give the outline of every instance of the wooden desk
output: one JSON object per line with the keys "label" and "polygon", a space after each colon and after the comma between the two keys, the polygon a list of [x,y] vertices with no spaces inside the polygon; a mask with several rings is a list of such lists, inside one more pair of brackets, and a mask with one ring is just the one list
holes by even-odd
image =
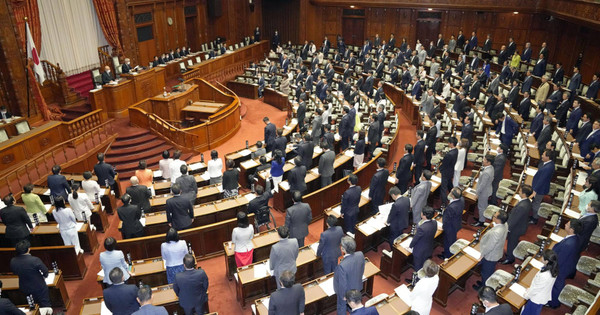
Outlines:
{"label": "wooden desk", "polygon": [[[527,301],[518,294],[516,293],[510,288],[514,279],[514,275],[507,284],[499,290],[498,289],[497,294],[501,300],[511,305],[514,313],[518,312],[524,306]],[[540,269],[537,268],[532,265],[530,260],[524,267],[521,272],[519,280],[517,283],[527,289],[530,287],[534,277]],[[542,262],[538,260],[537,263],[543,266]]]}
{"label": "wooden desk", "polygon": [[[155,182],[153,185],[154,190],[156,195],[168,194],[170,192],[172,184],[170,181],[164,181],[162,182]],[[209,183],[210,177],[207,172],[204,172],[200,174],[195,174],[194,177],[196,181],[198,187],[202,187],[208,185]]]}
{"label": "wooden desk", "polygon": [[[63,123],[58,121],[50,121],[24,134],[18,135],[0,143],[0,160],[3,161],[2,168],[3,171],[22,163],[28,159],[64,141],[69,140],[63,138]],[[5,190],[6,194],[9,191]]]}
{"label": "wooden desk", "polygon": [[[37,247],[30,247],[30,254],[41,259],[46,266],[52,266],[52,262],[57,262],[59,268],[62,272],[62,276],[67,280],[74,279],[82,279],[85,275],[87,268],[84,261],[83,254],[77,254],[74,249],[74,246],[59,246]],[[0,248],[0,273],[10,273],[10,260],[17,255],[14,248]]]}
{"label": "wooden desk", "polygon": [[0,130],[3,129],[6,131],[8,137],[13,137],[19,135],[16,125],[22,122],[28,120],[24,117],[14,116],[8,120],[0,119]]}
{"label": "wooden desk", "polygon": [[135,73],[125,74],[121,74],[121,78],[122,77],[133,82],[133,85],[135,96],[134,102],[138,102],[144,99],[149,98],[161,92],[165,86],[165,74],[166,72],[164,68],[160,67],[156,67]]}
{"label": "wooden desk", "polygon": [[240,97],[248,98],[251,99],[258,99],[258,86],[257,84],[253,84],[242,82],[231,80],[226,83],[226,84],[229,89],[230,89]]}
{"label": "wooden desk", "polygon": [[[198,191],[194,205],[197,205],[209,202],[218,200],[222,198],[222,186],[219,184],[209,186],[205,186],[198,189]],[[165,194],[163,195],[158,195],[150,199],[150,204],[151,208],[145,212],[150,213],[166,210],[166,201],[174,196],[171,194]]]}
{"label": "wooden desk", "polygon": [[[39,225],[35,226],[31,233],[31,242],[32,246],[40,247],[43,246],[59,246],[64,244],[56,223],[40,223]],[[90,229],[90,224],[81,222],[79,223],[78,235],[81,247],[86,253],[94,253],[98,246],[98,243],[95,232]],[[6,226],[4,224],[0,224],[0,241],[3,245],[10,243],[4,238]],[[10,245],[5,247],[11,247]]]}
{"label": "wooden desk", "polygon": [[288,95],[275,90],[271,88],[264,88],[264,102],[277,108],[283,111],[289,111],[291,107],[289,100]]}
{"label": "wooden desk", "polygon": [[197,122],[206,121],[208,117],[220,110],[220,108],[211,106],[201,105],[191,105],[184,107],[181,111],[181,115],[180,120],[184,120],[188,117],[193,117]]}
{"label": "wooden desk", "polygon": [[[267,230],[255,235],[252,240],[253,246],[253,262],[257,262],[265,260],[269,258],[271,246],[280,240],[277,230],[273,229],[271,230]],[[231,241],[223,243],[225,263],[226,267],[226,274],[229,280],[232,280],[234,275],[237,271],[237,267],[235,259],[235,251]]]}
{"label": "wooden desk", "polygon": [[200,91],[197,85],[194,84],[185,86],[188,88],[184,91],[180,91],[169,93],[166,97],[161,93],[153,96],[149,98],[151,105],[151,109],[149,112],[155,114],[161,118],[168,121],[176,121],[183,120],[184,116],[181,112],[183,108],[189,105],[192,101],[200,98]]}
{"label": "wooden desk", "polygon": [[[329,297],[319,284],[332,281],[333,273],[317,278],[303,284],[305,295],[305,314],[326,314],[330,312],[335,311],[337,303],[337,297],[335,293]],[[374,276],[380,272],[376,266],[366,258],[365,261],[365,267],[363,275],[363,293],[370,297],[373,295],[373,288]],[[257,299],[254,304],[257,315],[268,315],[268,310],[263,303],[266,298]]]}
{"label": "wooden desk", "polygon": [[[130,278],[133,283],[137,285],[141,282],[152,287],[154,287],[168,284],[167,280],[166,271],[162,257],[154,257],[141,260],[133,260],[130,273]],[[103,282],[104,278],[103,274],[99,273],[97,276],[97,281],[104,289],[105,285]]]}
{"label": "wooden desk", "polygon": [[[53,272],[49,272],[49,276],[46,279],[49,291],[50,300],[52,307],[63,307],[67,310],[71,302],[67,291],[62,273],[59,269],[58,275]],[[17,275],[9,274],[2,274],[0,278],[3,284],[2,291],[2,296],[7,298],[12,301],[14,305],[27,304],[27,298],[25,294],[19,290],[19,279]]]}

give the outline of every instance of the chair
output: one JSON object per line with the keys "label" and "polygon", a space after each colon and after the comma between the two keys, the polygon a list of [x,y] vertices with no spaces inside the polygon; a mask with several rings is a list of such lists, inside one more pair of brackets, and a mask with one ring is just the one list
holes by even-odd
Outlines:
{"label": "chair", "polygon": [[600,260],[587,256],[581,256],[578,262],[576,267],[577,271],[578,271],[588,276],[594,276],[600,268]]}
{"label": "chair", "polygon": [[492,205],[488,205],[486,209],[484,211],[484,217],[489,220],[491,220],[493,216],[496,212],[500,210],[500,208],[496,206]]}
{"label": "chair", "polygon": [[375,305],[384,300],[388,297],[388,294],[384,293],[382,293],[370,299],[365,303],[365,307],[369,307]]}
{"label": "chair", "polygon": [[508,283],[512,278],[513,280],[513,275],[510,273],[500,269],[498,269],[486,280],[485,285],[491,287],[495,289],[501,287],[502,287]]}
{"label": "chair", "polygon": [[524,260],[527,256],[531,255],[535,255],[538,252],[540,247],[537,245],[528,241],[523,241],[519,242],[517,246],[513,251],[513,253],[514,257],[519,258],[517,259]]}
{"label": "chair", "polygon": [[96,69],[92,69],[91,72],[92,79],[94,83],[95,86],[102,85],[102,82],[100,70],[97,67]]}
{"label": "chair", "polygon": [[450,252],[453,256],[455,254],[467,246],[468,246],[469,243],[470,242],[464,239],[459,239],[453,243],[450,247]]}
{"label": "chair", "polygon": [[255,227],[257,232],[259,232],[261,227],[266,225],[267,230],[271,229],[270,227],[270,223],[273,222],[274,228],[277,228],[275,219],[270,210],[270,206],[266,206],[262,208],[261,208],[256,212],[255,217]]}
{"label": "chair", "polygon": [[564,315],[585,315],[588,309],[589,308],[585,305],[578,305],[576,309],[571,313],[567,313]]}
{"label": "chair", "polygon": [[578,287],[568,284],[563,289],[560,294],[558,298],[561,303],[571,308],[574,306],[582,303],[587,305],[591,305],[594,301],[595,296],[588,292]]}

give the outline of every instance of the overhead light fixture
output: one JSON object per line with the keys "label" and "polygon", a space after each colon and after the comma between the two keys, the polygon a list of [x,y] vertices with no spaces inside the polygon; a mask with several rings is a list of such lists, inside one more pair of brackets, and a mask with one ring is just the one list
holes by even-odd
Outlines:
{"label": "overhead light fixture", "polygon": [[515,15],[520,13],[518,11],[514,11],[513,14],[515,14]]}
{"label": "overhead light fixture", "polygon": [[355,6],[354,5],[350,5],[350,8],[355,8]]}
{"label": "overhead light fixture", "polygon": [[426,9],[429,11],[430,11],[434,10],[431,8]]}

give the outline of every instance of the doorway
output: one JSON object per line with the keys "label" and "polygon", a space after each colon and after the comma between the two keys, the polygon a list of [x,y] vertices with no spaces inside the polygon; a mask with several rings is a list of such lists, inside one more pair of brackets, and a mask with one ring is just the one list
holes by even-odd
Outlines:
{"label": "doorway", "polygon": [[362,46],[364,39],[364,18],[357,18],[343,17],[343,28],[342,35],[346,44],[347,45]]}

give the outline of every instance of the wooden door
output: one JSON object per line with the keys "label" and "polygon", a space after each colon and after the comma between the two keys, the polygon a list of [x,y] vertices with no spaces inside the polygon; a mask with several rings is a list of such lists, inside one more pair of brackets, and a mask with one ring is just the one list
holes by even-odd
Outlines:
{"label": "wooden door", "polygon": [[436,41],[440,32],[440,20],[436,19],[418,19],[417,22],[416,34],[417,38],[425,48],[428,48],[431,41]]}
{"label": "wooden door", "polygon": [[191,51],[198,51],[200,48],[198,44],[199,35],[199,31],[197,27],[197,23],[196,22],[197,16],[189,16],[185,18],[186,30],[186,36],[188,48],[191,48]]}
{"label": "wooden door", "polygon": [[362,46],[364,42],[364,18],[354,18],[344,17],[343,20],[343,30],[342,35],[347,45],[351,45]]}

